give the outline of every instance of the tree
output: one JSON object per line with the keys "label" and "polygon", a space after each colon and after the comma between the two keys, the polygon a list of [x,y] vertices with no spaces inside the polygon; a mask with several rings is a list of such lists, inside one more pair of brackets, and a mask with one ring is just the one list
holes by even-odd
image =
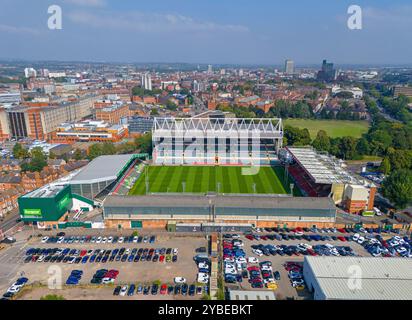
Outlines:
{"label": "tree", "polygon": [[367,139],[362,137],[362,138],[359,139],[356,146],[356,150],[358,154],[363,155],[367,155],[370,153],[370,149],[369,144],[367,140]]}
{"label": "tree", "polygon": [[327,134],[324,130],[319,130],[316,137],[313,142],[312,145],[316,150],[323,151],[329,151],[331,143],[330,144],[330,139]]}
{"label": "tree", "polygon": [[383,181],[382,186],[382,194],[391,201],[397,209],[403,209],[407,207],[412,201],[412,170],[404,169],[394,171]]}
{"label": "tree", "polygon": [[386,175],[388,175],[390,173],[391,169],[391,165],[389,160],[388,157],[386,157],[382,160],[379,170]]}
{"label": "tree", "polygon": [[89,149],[88,157],[91,161],[92,160],[97,157],[102,155],[102,149],[100,144],[96,143],[96,144],[91,145]]}
{"label": "tree", "polygon": [[29,157],[29,153],[20,143],[16,143],[13,148],[13,154],[14,158],[21,159],[27,158]]}
{"label": "tree", "polygon": [[393,170],[406,169],[412,169],[412,151],[410,150],[395,150],[391,148],[388,148],[388,154],[391,167]]}
{"label": "tree", "polygon": [[310,134],[307,128],[303,129],[302,129],[295,127],[290,126],[286,125],[284,129],[284,135],[286,138],[289,145],[299,145],[301,146],[310,145],[311,141]]}
{"label": "tree", "polygon": [[135,141],[136,149],[140,150],[141,153],[147,153],[151,154],[152,152],[152,137],[151,133],[148,133],[146,134],[136,138]]}
{"label": "tree", "polygon": [[73,158],[76,160],[80,160],[83,159],[83,154],[81,150],[77,148],[76,148],[73,154]]}
{"label": "tree", "polygon": [[356,151],[356,146],[357,142],[355,138],[347,136],[348,137],[342,137],[339,145],[340,147],[340,152],[339,154],[341,158],[349,160],[351,159],[355,159],[358,155]]}
{"label": "tree", "polygon": [[116,153],[116,149],[113,143],[111,142],[104,142],[101,147],[101,154],[104,155],[112,155]]}
{"label": "tree", "polygon": [[168,99],[166,103],[166,107],[168,110],[175,111],[176,111],[178,107],[174,102],[169,99],[169,101]]}
{"label": "tree", "polygon": [[47,157],[45,153],[43,151],[41,147],[36,147],[31,150],[30,155],[30,161],[22,164],[21,167],[22,171],[29,171],[33,172],[37,171],[38,172],[42,171],[45,166],[47,166]]}

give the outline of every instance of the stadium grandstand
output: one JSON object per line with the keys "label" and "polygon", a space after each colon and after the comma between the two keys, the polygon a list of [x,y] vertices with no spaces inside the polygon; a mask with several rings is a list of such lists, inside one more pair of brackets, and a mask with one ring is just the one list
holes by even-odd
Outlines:
{"label": "stadium grandstand", "polygon": [[196,117],[192,118],[155,118],[152,131],[153,149],[153,164],[160,164],[223,165],[270,165],[278,161],[277,153],[282,146],[283,134],[283,125],[281,119],[263,119],[229,118]]}
{"label": "stadium grandstand", "polygon": [[338,159],[326,153],[317,151],[310,147],[286,147],[285,149],[292,160],[290,164],[286,164],[287,170],[304,195],[311,197],[332,197],[336,204],[341,204],[350,212],[360,212],[366,209],[373,209],[374,197],[377,188],[372,184],[350,174],[345,168],[346,166],[343,160]]}

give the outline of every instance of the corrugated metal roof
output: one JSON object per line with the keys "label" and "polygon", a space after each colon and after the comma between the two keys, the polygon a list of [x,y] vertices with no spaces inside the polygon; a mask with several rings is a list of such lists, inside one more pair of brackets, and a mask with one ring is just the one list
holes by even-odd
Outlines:
{"label": "corrugated metal roof", "polygon": [[74,176],[70,182],[72,184],[93,183],[96,182],[114,180],[117,178],[117,175],[121,170],[134,155],[128,154],[126,155],[110,155],[100,156],[94,159],[77,174]]}
{"label": "corrugated metal roof", "polygon": [[[317,280],[322,291],[327,299],[340,299],[387,300],[412,300],[412,260],[405,258],[360,257],[314,257],[306,256],[305,261],[311,269]],[[359,281],[359,289],[352,289],[350,284],[356,281]],[[358,271],[355,267],[359,267]]]}
{"label": "corrugated metal roof", "polygon": [[234,290],[229,290],[230,300],[276,300],[276,297],[273,291],[266,290],[258,291],[235,290]]}
{"label": "corrugated metal roof", "polygon": [[112,206],[127,207],[132,205],[150,207],[170,207],[174,206],[185,207],[208,207],[213,203],[216,207],[237,208],[279,208],[302,209],[312,209],[317,210],[321,209],[336,210],[334,203],[330,198],[304,197],[286,197],[255,195],[250,195],[238,196],[227,194],[223,196],[187,195],[182,194],[180,195],[175,194],[171,195],[166,193],[161,195],[123,196],[115,195],[106,197],[105,206]]}

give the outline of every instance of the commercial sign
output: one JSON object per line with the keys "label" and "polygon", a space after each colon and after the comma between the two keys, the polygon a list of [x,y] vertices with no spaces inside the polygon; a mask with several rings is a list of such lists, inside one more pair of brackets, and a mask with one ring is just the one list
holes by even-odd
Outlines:
{"label": "commercial sign", "polygon": [[28,216],[42,216],[42,214],[41,209],[24,209],[23,211],[23,215]]}
{"label": "commercial sign", "polygon": [[64,209],[68,204],[70,201],[70,197],[68,193],[67,195],[66,195],[59,201],[58,206],[60,210]]}

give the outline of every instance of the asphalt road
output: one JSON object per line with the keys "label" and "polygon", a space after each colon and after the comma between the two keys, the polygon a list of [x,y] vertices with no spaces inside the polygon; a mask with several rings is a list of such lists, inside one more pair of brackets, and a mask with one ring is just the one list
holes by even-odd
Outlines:
{"label": "asphalt road", "polygon": [[19,211],[15,210],[4,219],[4,221],[0,222],[0,230],[3,232],[5,232],[13,227],[18,223],[17,220],[20,217],[18,212]]}

